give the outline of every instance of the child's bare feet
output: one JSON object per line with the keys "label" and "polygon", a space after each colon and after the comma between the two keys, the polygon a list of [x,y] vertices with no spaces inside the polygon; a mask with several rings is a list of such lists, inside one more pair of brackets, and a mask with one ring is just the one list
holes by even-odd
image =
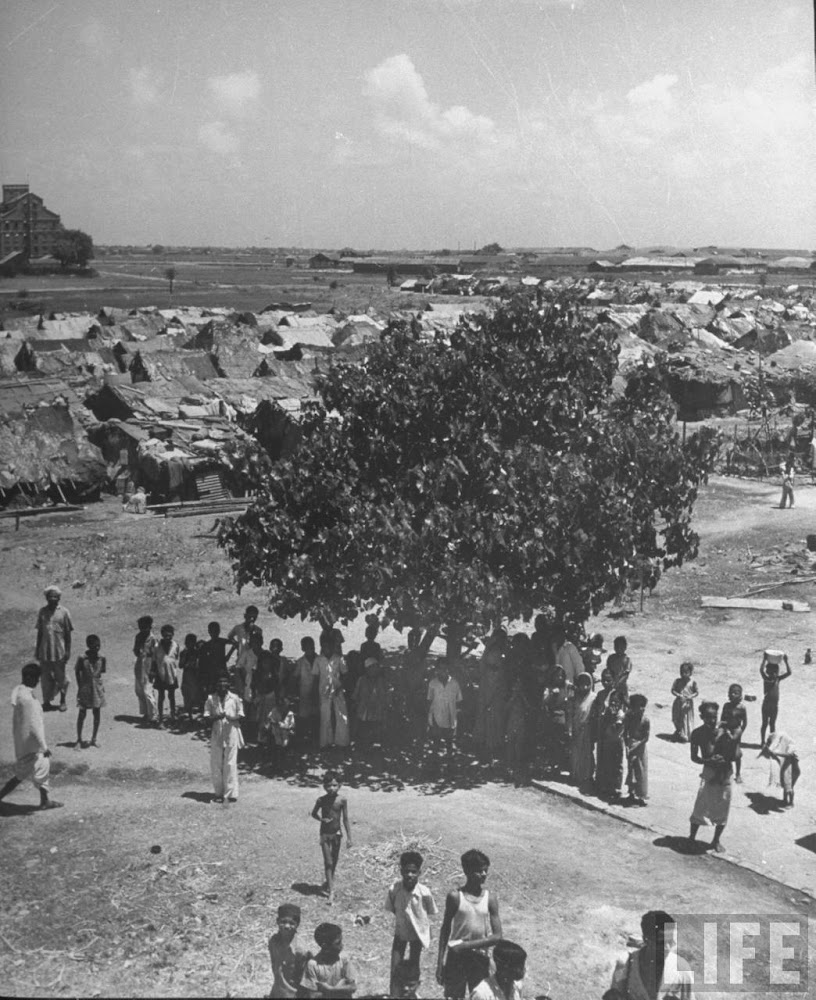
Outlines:
{"label": "child's bare feet", "polygon": [[711,847],[714,852],[718,853],[725,853],[725,849],[721,843],[717,842],[718,843],[712,843]]}
{"label": "child's bare feet", "polygon": [[736,775],[734,781],[735,779],[735,783],[737,783],[742,784],[743,782],[741,775]]}
{"label": "child's bare feet", "polygon": [[92,739],[90,742],[89,746],[93,747],[98,748],[101,746],[96,739]]}

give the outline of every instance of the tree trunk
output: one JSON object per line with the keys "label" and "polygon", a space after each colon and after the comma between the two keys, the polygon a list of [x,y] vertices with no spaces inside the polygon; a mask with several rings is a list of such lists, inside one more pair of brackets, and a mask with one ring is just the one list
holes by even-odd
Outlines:
{"label": "tree trunk", "polygon": [[461,625],[454,623],[449,623],[446,627],[446,657],[450,666],[457,662],[461,654],[463,641],[463,629]]}

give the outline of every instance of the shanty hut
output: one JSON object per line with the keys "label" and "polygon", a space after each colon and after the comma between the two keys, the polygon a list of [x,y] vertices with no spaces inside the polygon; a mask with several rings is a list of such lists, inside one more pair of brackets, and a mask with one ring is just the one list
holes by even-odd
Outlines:
{"label": "shanty hut", "polygon": [[128,366],[133,383],[150,382],[172,379],[179,375],[189,375],[202,381],[219,377],[223,374],[218,370],[211,354],[204,351],[164,351],[149,353],[138,351]]}
{"label": "shanty hut", "polygon": [[733,368],[733,364],[722,361],[709,351],[690,349],[668,356],[668,389],[678,408],[678,419],[692,421],[735,413],[746,406],[747,402],[741,382]]}
{"label": "shanty hut", "polygon": [[81,419],[81,404],[73,388],[62,380],[45,378],[0,380],[0,497],[5,504],[17,491],[24,494],[49,492],[56,499],[71,499],[85,493],[99,490],[106,480],[106,467],[99,450],[88,441]]}

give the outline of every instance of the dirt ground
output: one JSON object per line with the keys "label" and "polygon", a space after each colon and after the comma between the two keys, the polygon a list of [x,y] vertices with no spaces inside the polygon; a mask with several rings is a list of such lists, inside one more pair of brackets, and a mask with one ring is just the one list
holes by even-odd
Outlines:
{"label": "dirt ground", "polygon": [[[361,997],[386,989],[391,923],[381,906],[400,850],[416,840],[427,856],[426,880],[440,905],[458,877],[458,854],[477,845],[492,857],[489,883],[499,894],[506,933],[530,951],[527,995],[579,1000],[602,995],[615,961],[643,911],[813,915],[810,874],[814,856],[813,740],[808,711],[816,693],[816,666],[802,666],[805,647],[815,645],[808,614],[700,610],[700,594],[733,596],[763,583],[791,582],[762,596],[814,601],[816,583],[802,583],[815,559],[803,545],[816,511],[816,487],[800,486],[794,511],[777,510],[775,485],[718,478],[704,491],[698,509],[701,558],[667,575],[640,612],[637,601],[610,610],[590,626],[606,635],[627,634],[636,673],[631,687],[649,695],[653,736],[652,785],[655,811],[682,835],[692,801],[677,782],[697,780],[683,748],[658,739],[671,728],[669,688],[682,659],[695,660],[701,693],[721,699],[733,679],[761,697],[758,666],[763,647],[787,648],[795,674],[782,688],[780,724],[798,740],[803,770],[794,813],[780,815],[754,794],[768,798],[766,765],[747,766],[731,825],[745,859],[760,868],[768,845],[778,847],[770,867],[791,889],[708,855],[685,855],[678,840],[637,828],[533,788],[518,788],[465,755],[447,776],[431,780],[411,749],[304,756],[275,772],[251,749],[243,759],[240,802],[227,808],[210,804],[206,734],[182,727],[159,732],[136,727],[130,649],[139,613],[201,635],[212,618],[228,630],[251,600],[265,608],[262,592],[232,593],[228,565],[208,534],[212,519],[141,519],[124,515],[113,501],[66,515],[0,522],[0,616],[4,654],[0,671],[0,780],[11,774],[10,692],[32,650],[34,621],[46,584],[60,583],[80,641],[89,631],[100,634],[109,665],[99,749],[73,750],[75,687],[69,693],[70,712],[46,715],[46,729],[54,754],[54,793],[66,807],[48,814],[35,813],[36,791],[21,787],[0,808],[2,850],[0,964],[5,994],[24,996],[258,996],[270,986],[265,944],[278,903],[293,900],[303,907],[303,937],[325,918],[343,925],[347,950],[357,962]],[[341,765],[353,826],[354,848],[341,858],[337,901],[331,910],[318,894],[322,875],[315,823],[308,817],[326,763]],[[265,639],[280,635],[287,655],[295,655],[300,637],[318,630],[300,621],[281,622],[262,609]],[[760,962],[750,970],[747,997],[768,996]],[[423,996],[439,995],[432,976],[434,953],[423,958]],[[758,740],[759,703],[749,703],[749,743]],[[680,951],[699,960],[702,942],[691,934]],[[349,646],[360,645],[363,622],[344,628]],[[402,636],[386,631],[381,640],[388,649],[402,648]]]}

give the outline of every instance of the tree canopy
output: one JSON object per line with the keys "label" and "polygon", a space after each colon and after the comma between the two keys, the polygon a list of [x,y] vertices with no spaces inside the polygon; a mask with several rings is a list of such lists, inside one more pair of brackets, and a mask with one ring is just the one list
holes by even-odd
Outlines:
{"label": "tree canopy", "polygon": [[319,378],[320,402],[306,407],[301,447],[257,483],[257,495],[245,514],[222,525],[219,540],[231,557],[236,585],[268,585],[271,605],[277,614],[332,621],[375,610],[398,627],[486,627],[499,620],[528,619],[540,609],[573,630],[623,591],[639,559],[654,558],[664,570],[696,555],[698,540],[691,527],[693,506],[714,454],[710,436],[692,436],[684,446],[678,434],[673,406],[663,387],[659,366],[644,367],[624,385],[617,375],[618,342],[614,328],[596,325],[563,300],[539,311],[528,300],[516,300],[462,322],[449,341],[417,342],[403,324],[392,325],[361,367],[338,362]]}
{"label": "tree canopy", "polygon": [[86,267],[89,261],[94,258],[94,249],[92,237],[80,230],[65,230],[62,234],[53,251],[53,256],[59,260],[63,268],[74,267]]}
{"label": "tree canopy", "polygon": [[485,245],[477,252],[480,254],[498,254],[503,252],[502,246],[498,242],[494,242]]}

